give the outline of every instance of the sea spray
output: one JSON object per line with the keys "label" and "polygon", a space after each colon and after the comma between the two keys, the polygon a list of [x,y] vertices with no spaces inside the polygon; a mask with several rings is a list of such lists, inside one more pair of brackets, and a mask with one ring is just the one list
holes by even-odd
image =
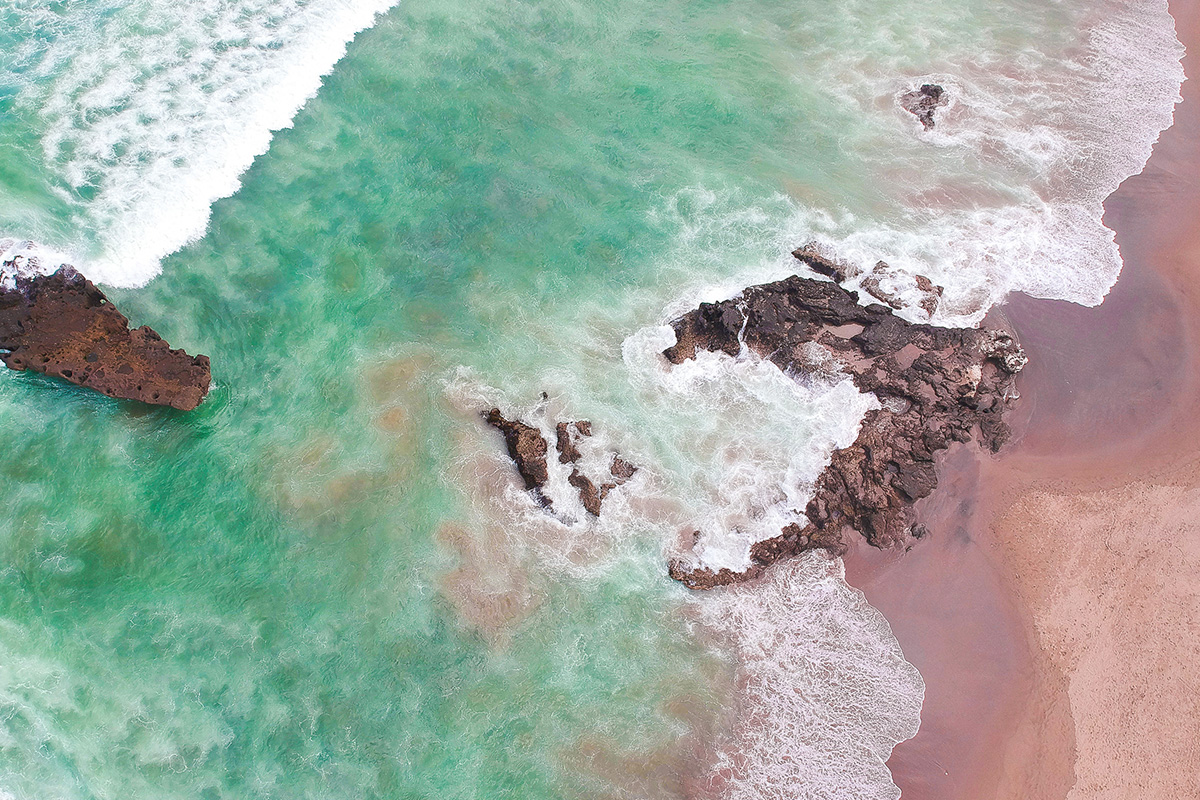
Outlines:
{"label": "sea spray", "polygon": [[35,242],[19,240],[7,237],[0,237],[0,287],[10,289],[15,288],[17,279],[27,279],[42,275],[51,275],[67,262],[67,257]]}

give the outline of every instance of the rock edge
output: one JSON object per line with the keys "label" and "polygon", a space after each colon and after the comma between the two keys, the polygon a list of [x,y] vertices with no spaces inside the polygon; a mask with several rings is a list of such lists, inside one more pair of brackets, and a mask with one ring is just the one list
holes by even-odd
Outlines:
{"label": "rock edge", "polygon": [[[884,407],[867,413],[855,442],[834,452],[830,465],[818,476],[813,495],[804,510],[807,525],[789,524],[777,536],[757,543],[751,549],[751,565],[746,571],[716,570],[674,559],[669,566],[670,576],[693,589],[706,589],[754,578],[772,563],[817,548],[839,553],[845,550],[844,531],[855,529],[877,548],[901,546],[925,534],[914,518],[913,503],[932,492],[937,483],[934,455],[954,442],[976,440],[992,451],[999,450],[1011,433],[1002,416],[1016,398],[1015,377],[1027,360],[1011,333],[998,330],[948,328],[907,322],[883,304],[858,305],[858,295],[833,282],[793,276],[781,281],[749,287],[738,298],[703,305],[672,322],[677,342],[662,353],[673,365],[694,357],[700,349],[738,356],[743,345],[792,375],[847,374],[861,391],[873,393]],[[819,270],[836,278],[844,275],[839,265],[826,261]],[[810,252],[797,251],[797,258],[811,264]]]}
{"label": "rock edge", "polygon": [[195,409],[205,397],[212,381],[209,358],[203,355],[191,356],[179,349],[173,349],[148,325],[130,330],[128,321],[97,287],[68,265],[51,274],[15,277],[12,287],[0,287],[0,351],[0,357],[10,369],[33,371],[57,377],[112,397],[187,410]]}

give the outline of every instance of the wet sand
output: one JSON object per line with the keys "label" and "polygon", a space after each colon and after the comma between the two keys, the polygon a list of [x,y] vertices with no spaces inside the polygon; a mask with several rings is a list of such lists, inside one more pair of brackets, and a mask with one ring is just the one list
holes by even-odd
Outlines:
{"label": "wet sand", "polygon": [[[920,509],[933,534],[902,557],[858,548],[847,557],[847,576],[888,619],[908,659],[919,668],[927,683],[920,733],[896,748],[888,765],[908,800],[1200,797],[1200,425],[1200,135],[1200,81],[1187,81],[1174,127],[1164,133],[1144,173],[1127,181],[1106,203],[1106,223],[1115,230],[1125,265],[1120,281],[1098,309],[1015,296],[1002,312],[1019,333],[1032,361],[1021,379],[1016,441],[997,458],[961,447],[946,456],[940,490]],[[1171,0],[1180,38],[1192,53],[1183,63],[1189,76],[1200,74],[1200,7],[1194,2]]]}

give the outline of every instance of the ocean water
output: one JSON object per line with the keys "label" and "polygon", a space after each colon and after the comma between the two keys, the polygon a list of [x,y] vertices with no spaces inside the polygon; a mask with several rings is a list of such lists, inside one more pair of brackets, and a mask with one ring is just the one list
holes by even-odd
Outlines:
{"label": "ocean water", "polygon": [[[134,324],[150,324],[174,345],[213,356],[214,388],[191,414],[110,400],[35,374],[0,372],[0,470],[7,500],[0,516],[0,798],[897,798],[884,762],[894,743],[917,732],[923,685],[881,617],[842,578],[840,563],[814,556],[777,569],[758,585],[693,595],[665,577],[666,559],[683,552],[713,566],[742,566],[749,544],[798,516],[819,470],[875,401],[832,379],[783,375],[749,357],[710,356],[672,370],[653,355],[671,341],[665,322],[695,304],[795,270],[787,251],[813,238],[865,267],[880,259],[946,286],[937,322],[972,325],[1010,290],[1097,304],[1120,273],[1119,255],[1100,219],[1102,198],[1143,165],[1178,96],[1181,49],[1161,0],[841,0],[641,2],[162,0],[0,1],[0,246],[13,269],[72,263],[101,284]],[[597,469],[616,451],[641,467],[592,521],[565,490],[565,473],[554,463],[555,516],[533,505],[477,411],[495,404],[547,429],[563,418],[594,422],[586,463]],[[896,93],[932,80],[952,97],[930,133],[896,104]]]}

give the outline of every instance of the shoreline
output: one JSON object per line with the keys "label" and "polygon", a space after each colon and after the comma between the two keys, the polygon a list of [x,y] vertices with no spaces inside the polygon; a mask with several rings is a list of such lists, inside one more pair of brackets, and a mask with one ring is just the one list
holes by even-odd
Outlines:
{"label": "shoreline", "polygon": [[[1200,81],[1185,81],[1173,126],[1163,133],[1142,173],[1128,179],[1105,202],[1105,223],[1116,232],[1125,266],[1115,287],[1096,309],[1014,295],[999,312],[1015,326],[1031,362],[1017,383],[1026,401],[1014,414],[1015,441],[997,457],[959,447],[940,462],[942,490],[919,510],[933,534],[902,556],[857,547],[846,556],[847,577],[889,621],[907,657],[926,679],[926,697],[918,736],[897,746],[888,763],[904,797],[955,800],[1003,798],[1183,797],[1200,785],[1200,685],[1175,649],[1200,642],[1200,524],[1200,366],[1200,230],[1187,220],[1200,220],[1200,143],[1185,132],[1200,129]],[[1200,73],[1200,8],[1170,0],[1178,37],[1190,50],[1183,63],[1189,77]]]}

